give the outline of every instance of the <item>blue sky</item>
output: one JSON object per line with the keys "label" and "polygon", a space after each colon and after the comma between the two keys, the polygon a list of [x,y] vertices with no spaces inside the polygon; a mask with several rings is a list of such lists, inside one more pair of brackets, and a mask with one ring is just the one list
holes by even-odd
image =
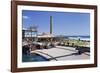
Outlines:
{"label": "blue sky", "polygon": [[27,10],[23,10],[22,13],[22,20],[23,28],[28,28],[30,26],[34,26],[34,25],[38,26],[38,32],[41,33],[46,32],[44,33],[49,33],[50,20],[50,16],[52,16],[53,33],[55,35],[90,35],[90,14],[88,13],[83,13],[67,12],[52,12],[48,11],[50,12],[46,11],[35,11]]}

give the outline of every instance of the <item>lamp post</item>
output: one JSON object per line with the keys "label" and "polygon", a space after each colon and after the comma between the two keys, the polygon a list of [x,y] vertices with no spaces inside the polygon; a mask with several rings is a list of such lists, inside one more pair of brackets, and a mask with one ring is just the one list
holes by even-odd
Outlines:
{"label": "lamp post", "polygon": [[52,16],[50,16],[50,34],[52,34]]}
{"label": "lamp post", "polygon": [[[50,16],[50,35],[52,35],[52,16]],[[51,41],[52,44],[52,36],[50,41]]]}

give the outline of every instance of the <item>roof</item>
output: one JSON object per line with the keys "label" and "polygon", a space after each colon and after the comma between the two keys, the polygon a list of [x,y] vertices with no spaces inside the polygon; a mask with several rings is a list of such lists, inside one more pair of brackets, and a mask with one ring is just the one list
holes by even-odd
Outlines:
{"label": "roof", "polygon": [[36,37],[41,38],[50,38],[55,36],[51,34],[41,34],[43,35],[39,35]]}

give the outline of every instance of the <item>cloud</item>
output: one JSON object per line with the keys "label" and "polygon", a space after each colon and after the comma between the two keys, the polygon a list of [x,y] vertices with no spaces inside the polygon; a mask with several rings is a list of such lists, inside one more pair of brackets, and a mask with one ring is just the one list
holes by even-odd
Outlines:
{"label": "cloud", "polygon": [[23,16],[24,19],[28,19],[30,17],[26,16]]}

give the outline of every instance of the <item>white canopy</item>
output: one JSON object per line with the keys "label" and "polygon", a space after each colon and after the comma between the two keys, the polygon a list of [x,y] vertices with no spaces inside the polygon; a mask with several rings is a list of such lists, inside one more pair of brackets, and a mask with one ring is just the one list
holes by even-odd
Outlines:
{"label": "white canopy", "polygon": [[44,35],[39,35],[36,37],[41,38],[50,38],[55,36],[51,34],[42,34]]}

